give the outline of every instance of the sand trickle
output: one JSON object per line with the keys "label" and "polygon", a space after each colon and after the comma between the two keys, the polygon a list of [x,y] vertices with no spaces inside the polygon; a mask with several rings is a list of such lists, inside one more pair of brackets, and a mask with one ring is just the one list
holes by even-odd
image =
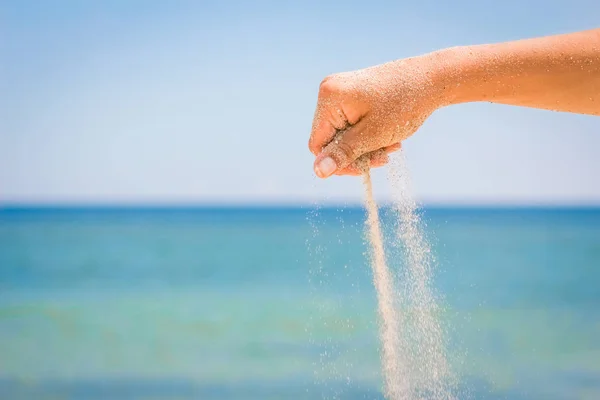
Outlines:
{"label": "sand trickle", "polygon": [[440,310],[431,287],[433,259],[430,247],[424,235],[422,224],[419,217],[417,204],[413,197],[410,179],[404,156],[401,152],[397,158],[392,159],[390,174],[393,191],[393,210],[397,220],[397,235],[396,244],[402,248],[404,267],[400,275],[399,293],[405,310],[402,331],[406,347],[410,349],[406,361],[411,366],[410,370],[411,374],[410,383],[412,393],[410,398],[445,400],[454,399],[452,375],[448,364],[443,330],[439,316]]}
{"label": "sand trickle", "polygon": [[408,175],[402,157],[396,163],[393,174],[395,190],[394,207],[398,217],[397,240],[403,249],[405,269],[398,275],[402,278],[396,291],[393,275],[387,266],[377,206],[374,199],[370,174],[364,162],[360,162],[366,194],[367,223],[372,255],[371,259],[375,288],[377,293],[380,328],[382,370],[385,386],[385,397],[390,400],[447,400],[454,399],[443,337],[443,332],[437,315],[438,307],[430,287],[431,273],[431,252],[422,232],[415,202],[410,195]]}
{"label": "sand trickle", "polygon": [[372,184],[367,164],[363,162],[360,167],[362,171],[366,194],[367,223],[372,252],[371,259],[374,283],[377,294],[380,329],[382,371],[385,385],[385,395],[387,399],[394,400],[406,399],[410,391],[406,381],[406,371],[403,372],[405,357],[401,352],[399,329],[399,321],[395,304],[395,295],[392,275],[386,264],[384,247],[377,206],[373,196]]}

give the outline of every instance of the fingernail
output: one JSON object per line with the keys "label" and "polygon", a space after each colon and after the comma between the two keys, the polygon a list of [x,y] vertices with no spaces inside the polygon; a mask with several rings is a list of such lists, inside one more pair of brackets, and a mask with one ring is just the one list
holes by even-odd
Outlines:
{"label": "fingernail", "polygon": [[315,168],[315,172],[319,177],[324,178],[328,177],[336,171],[337,166],[334,160],[330,157],[326,157],[319,161]]}

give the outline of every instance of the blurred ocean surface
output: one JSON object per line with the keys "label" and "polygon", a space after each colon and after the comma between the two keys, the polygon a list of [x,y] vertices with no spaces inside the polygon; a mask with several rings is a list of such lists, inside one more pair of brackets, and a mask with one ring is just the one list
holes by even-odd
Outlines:
{"label": "blurred ocean surface", "polygon": [[[0,208],[0,399],[381,399],[375,300],[363,236],[364,211],[359,208],[321,209],[301,208],[161,209],[48,209]],[[421,211],[436,259],[435,288],[443,307],[442,320],[448,332],[450,357],[460,380],[461,399],[600,399],[600,209],[430,209]],[[385,228],[392,229],[393,214],[384,211]],[[390,262],[397,270],[402,262],[391,255]]]}

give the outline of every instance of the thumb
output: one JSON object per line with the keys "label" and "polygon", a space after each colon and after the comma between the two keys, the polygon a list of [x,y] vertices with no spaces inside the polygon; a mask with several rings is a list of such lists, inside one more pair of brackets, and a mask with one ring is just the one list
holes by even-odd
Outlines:
{"label": "thumb", "polygon": [[346,168],[362,155],[371,150],[363,137],[363,121],[359,121],[357,124],[337,134],[330,143],[325,146],[322,151],[317,157],[314,164],[315,173],[321,178],[327,178],[339,170]]}

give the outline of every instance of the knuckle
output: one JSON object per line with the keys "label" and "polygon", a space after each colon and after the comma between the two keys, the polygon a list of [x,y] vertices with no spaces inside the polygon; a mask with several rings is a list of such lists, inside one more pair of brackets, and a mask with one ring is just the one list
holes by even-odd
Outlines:
{"label": "knuckle", "polygon": [[337,79],[335,75],[329,75],[322,80],[319,87],[319,95],[322,96],[326,96],[331,94],[337,91],[338,88]]}

